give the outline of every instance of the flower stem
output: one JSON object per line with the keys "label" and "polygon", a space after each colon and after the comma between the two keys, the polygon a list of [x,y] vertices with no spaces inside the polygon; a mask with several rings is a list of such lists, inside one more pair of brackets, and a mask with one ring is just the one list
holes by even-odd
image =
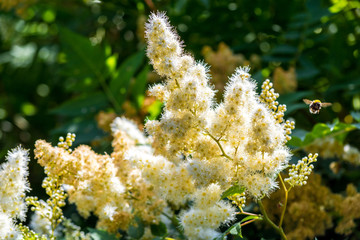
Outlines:
{"label": "flower stem", "polygon": [[261,201],[262,200],[258,200],[258,202],[257,202],[260,208],[261,213],[263,214],[263,218],[265,222],[266,222],[280,234],[282,240],[287,240],[287,238],[282,228],[278,226],[269,218],[263,205]]}
{"label": "flower stem", "polygon": [[222,153],[222,157],[223,156],[229,159],[229,160],[233,160],[231,157],[226,154],[221,144],[220,145],[220,141],[221,140],[217,139],[207,131],[205,132],[216,142]]}
{"label": "flower stem", "polygon": [[236,214],[241,215],[241,214],[245,215],[254,216],[258,216],[258,214],[251,213],[243,211],[239,211],[241,212],[237,212]]}
{"label": "flower stem", "polygon": [[285,200],[281,215],[280,221],[278,226],[279,226],[280,229],[282,226],[283,221],[287,205],[288,197],[288,193],[291,188],[289,190],[287,189],[283,180],[280,173],[278,175],[282,185],[284,189],[285,195]]}

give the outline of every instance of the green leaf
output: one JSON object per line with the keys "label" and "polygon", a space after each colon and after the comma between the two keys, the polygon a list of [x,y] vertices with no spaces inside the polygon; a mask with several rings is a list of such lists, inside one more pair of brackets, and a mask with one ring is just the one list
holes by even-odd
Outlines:
{"label": "green leaf", "polygon": [[297,80],[299,81],[302,80],[307,79],[311,79],[321,72],[319,70],[319,69],[315,66],[313,62],[306,57],[305,56],[301,56],[299,59],[300,66],[296,69]]}
{"label": "green leaf", "polygon": [[276,46],[271,50],[271,54],[288,54],[292,55],[296,53],[297,52],[297,48],[293,46],[285,44],[281,44],[283,45],[278,45]]}
{"label": "green leaf", "polygon": [[112,78],[109,85],[112,93],[116,97],[117,101],[120,105],[123,103],[126,98],[128,89],[132,78],[142,63],[145,55],[144,50],[142,50],[127,58],[120,66],[115,77]]}
{"label": "green leaf", "polygon": [[228,198],[226,197],[232,196],[236,194],[240,194],[244,192],[245,191],[245,187],[240,186],[237,184],[236,184],[232,186],[228,189],[222,193],[221,198],[221,199]]}
{"label": "green leaf", "polygon": [[141,219],[137,216],[135,218],[135,222],[131,225],[129,226],[128,231],[129,236],[135,239],[140,239],[144,234],[145,228],[144,224]]}
{"label": "green leaf", "polygon": [[103,230],[100,230],[91,228],[87,228],[90,233],[91,239],[94,240],[115,240],[117,239],[116,236],[113,235]]}
{"label": "green leaf", "polygon": [[229,233],[235,236],[240,236],[242,239],[241,227],[241,223],[239,222],[233,225],[228,229],[218,238],[216,239],[224,239],[226,235],[230,234]]}
{"label": "green leaf", "polygon": [[163,236],[167,234],[167,229],[166,225],[162,222],[159,222],[159,224],[151,224],[150,227],[152,235],[157,236]]}
{"label": "green leaf", "polygon": [[314,140],[318,138],[322,138],[329,135],[334,135],[334,137],[338,142],[342,143],[345,139],[347,135],[350,131],[352,131],[357,128],[356,124],[348,124],[336,121],[332,124],[329,124],[319,123],[314,126],[311,132],[307,132],[303,130],[295,130],[291,140],[287,143],[290,145],[296,147],[300,147],[305,146],[311,144]]}
{"label": "green leaf", "polygon": [[242,237],[241,229],[241,225],[242,224],[238,223],[234,225],[230,228],[230,229],[229,233],[233,235]]}
{"label": "green leaf", "polygon": [[322,137],[326,135],[331,131],[330,127],[323,123],[320,123],[316,124],[313,128],[312,132],[311,132],[314,137],[317,138]]}
{"label": "green leaf", "polygon": [[160,114],[162,109],[163,103],[160,101],[157,100],[151,104],[148,109],[149,114],[148,118],[149,120],[153,120],[157,119],[157,118]]}
{"label": "green leaf", "polygon": [[302,145],[302,141],[299,137],[295,136],[291,136],[291,139],[286,143],[289,145],[295,147],[301,147]]}
{"label": "green leaf", "polygon": [[[99,45],[93,46],[88,38],[75,33],[65,28],[60,28],[60,35],[59,33],[62,49],[62,51],[66,54],[66,58],[65,69],[64,73],[72,77],[76,77],[83,78],[88,77],[96,79],[100,78],[104,79],[106,74],[104,74],[106,67],[106,58],[105,54],[103,50]],[[93,81],[97,83],[99,81]]]}
{"label": "green leaf", "polygon": [[295,104],[291,104],[287,105],[287,108],[285,114],[287,115],[297,110],[302,109],[305,107],[306,107],[306,105],[302,103],[299,103]]}
{"label": "green leaf", "polygon": [[251,215],[249,216],[248,216],[244,218],[239,222],[241,223],[246,222],[250,220],[257,219],[261,219],[261,217],[256,215]]}
{"label": "green leaf", "polygon": [[101,109],[104,109],[108,104],[108,102],[106,97],[102,92],[99,92],[88,95],[84,95],[67,101],[56,108],[51,110],[50,113],[57,114],[65,116],[76,116],[88,114],[93,114],[97,112]]}
{"label": "green leaf", "polygon": [[149,65],[146,65],[143,69],[137,76],[135,80],[135,82],[132,87],[132,91],[131,91],[138,105],[137,107],[140,108],[142,103],[136,100],[142,99],[143,100],[145,98],[141,98],[139,97],[144,96],[146,88],[147,82],[147,77],[150,70],[150,69]]}
{"label": "green leaf", "polygon": [[225,238],[225,236],[229,234],[229,233],[235,236],[239,236],[239,237],[243,238],[241,230],[241,223],[246,222],[253,219],[261,219],[261,217],[260,216],[252,215],[253,216],[248,216],[244,218],[239,222],[238,222],[233,225],[228,229],[220,236],[219,237],[214,239],[215,240],[221,240]]}
{"label": "green leaf", "polygon": [[[313,94],[313,92],[311,91],[300,91],[296,92],[287,94],[282,94],[278,99],[278,101],[282,104],[291,105],[296,102],[300,102],[300,100],[303,104],[302,99],[305,98],[310,98],[309,96]],[[292,106],[288,106],[286,107],[290,107]],[[304,106],[306,106],[305,103]]]}
{"label": "green leaf", "polygon": [[69,132],[71,133],[75,133],[76,135],[76,139],[75,143],[78,144],[84,144],[89,143],[94,140],[98,139],[105,136],[105,134],[102,130],[97,127],[97,123],[92,115],[88,115],[90,116],[84,117],[71,118],[71,120],[50,131],[50,134],[54,137],[56,137],[56,135],[63,135]]}

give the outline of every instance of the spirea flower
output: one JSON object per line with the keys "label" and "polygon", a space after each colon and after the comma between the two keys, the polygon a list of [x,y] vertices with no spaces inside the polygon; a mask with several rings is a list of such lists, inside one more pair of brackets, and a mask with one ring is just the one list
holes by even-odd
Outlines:
{"label": "spirea flower", "polygon": [[[151,94],[164,102],[164,109],[160,120],[147,121],[145,128],[153,140],[152,145],[155,151],[146,155],[130,150],[127,157],[144,172],[144,176],[156,186],[161,183],[158,188],[162,195],[169,201],[181,203],[188,199],[194,199],[194,206],[182,215],[181,222],[188,237],[195,239],[207,237],[209,239],[216,235],[216,229],[220,223],[230,221],[234,211],[221,201],[210,201],[206,209],[200,209],[197,203],[201,199],[200,191],[210,191],[210,186],[217,188],[220,193],[236,182],[246,187],[248,193],[253,197],[258,199],[272,192],[277,186],[276,179],[279,172],[286,168],[291,154],[289,150],[285,145],[294,126],[292,122],[285,122],[283,118],[286,107],[275,102],[278,96],[273,90],[269,80],[265,81],[260,96],[255,92],[256,84],[251,78],[248,67],[239,67],[231,77],[225,88],[223,102],[215,104],[213,87],[209,83],[208,67],[200,62],[196,62],[191,55],[185,53],[179,38],[168,22],[164,13],[152,14],[146,26],[147,54],[155,70],[166,79],[164,83],[154,85],[150,89]],[[176,183],[171,181],[171,177],[176,175],[177,168],[184,172],[186,183],[194,183],[194,188],[176,195],[169,194],[174,186],[179,189]],[[225,209],[229,215],[215,216],[212,211],[219,212]],[[205,214],[210,215],[204,219]]]}
{"label": "spirea flower", "polygon": [[26,209],[26,205],[24,201],[25,193],[30,190],[29,185],[27,181],[28,171],[28,164],[29,160],[28,151],[20,147],[18,147],[8,152],[8,154],[6,157],[6,162],[0,166],[0,206],[1,212],[8,214],[12,218],[18,218],[23,221],[25,218]]}
{"label": "spirea flower", "polygon": [[110,156],[106,154],[103,155],[95,153],[89,146],[82,145],[69,152],[62,147],[53,147],[48,143],[42,140],[38,140],[35,145],[35,156],[40,164],[45,167],[46,171],[52,176],[58,176],[64,185],[69,197],[69,202],[75,203],[79,212],[82,216],[87,217],[93,212],[99,219],[96,227],[105,229],[110,232],[117,232],[118,229],[126,229],[136,215],[140,216],[145,223],[157,223],[162,209],[165,205],[163,201],[153,191],[152,185],[144,180],[138,169],[132,167],[128,160],[124,160],[124,154],[129,148],[133,147],[142,152],[149,151],[150,147],[145,145],[149,143],[149,139],[138,129],[134,123],[124,118],[117,118],[111,126],[114,139],[113,141],[114,151]]}
{"label": "spirea flower", "polygon": [[24,200],[26,192],[31,190],[27,181],[28,171],[28,164],[29,160],[28,151],[20,147],[18,147],[8,152],[5,163],[1,164],[0,169],[0,235],[0,239],[15,239],[19,234],[19,233],[15,225],[16,219],[25,220],[27,208],[26,204]]}
{"label": "spirea flower", "polygon": [[245,186],[252,196],[258,198],[270,193],[277,185],[275,181],[277,174],[287,166],[288,159],[291,155],[289,150],[285,145],[294,124],[283,120],[283,114],[286,108],[275,101],[278,96],[274,91],[269,81],[265,82],[260,96],[255,92],[256,84],[251,78],[248,67],[239,67],[226,85],[223,102],[217,105],[214,104],[214,90],[209,84],[209,79],[206,66],[194,60],[191,56],[184,53],[179,39],[170,26],[164,14],[152,14],[146,26],[146,36],[148,40],[147,54],[156,71],[167,78],[165,83],[153,86],[150,91],[165,101],[163,115],[159,121],[155,120],[146,122],[146,129],[153,138],[153,146],[155,150],[155,154],[159,154],[176,163],[182,161],[177,156],[185,156],[188,169],[198,187],[217,182],[225,189],[235,182]]}

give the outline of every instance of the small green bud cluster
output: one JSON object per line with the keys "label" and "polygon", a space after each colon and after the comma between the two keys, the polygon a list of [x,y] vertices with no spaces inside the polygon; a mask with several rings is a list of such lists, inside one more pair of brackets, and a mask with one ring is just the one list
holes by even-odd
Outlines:
{"label": "small green bud cluster", "polygon": [[274,92],[273,85],[268,78],[267,80],[264,81],[263,85],[262,83],[262,90],[260,96],[261,101],[267,104],[269,108],[270,109],[271,109],[275,112],[277,109],[279,104],[276,100],[279,96],[279,94]]}
{"label": "small green bud cluster", "polygon": [[280,106],[278,101],[276,101],[279,96],[279,94],[274,91],[273,85],[270,81],[269,79],[268,79],[263,82],[262,86],[262,90],[260,96],[260,101],[266,104],[267,104],[268,108],[272,110],[272,113],[277,123],[283,123],[284,125],[283,126],[286,133],[285,137],[287,142],[291,139],[290,135],[291,135],[293,129],[295,129],[295,122],[293,121],[287,120],[284,124],[284,117],[283,119],[286,109],[286,105],[282,104],[280,104]]}
{"label": "small green bud cluster", "polygon": [[72,148],[71,150],[70,148],[75,140],[76,135],[73,133],[67,133],[66,139],[64,142],[64,137],[59,137],[59,141],[57,145],[58,147],[63,148],[69,152],[70,153],[72,152]]}
{"label": "small green bud cluster", "polygon": [[20,231],[22,234],[22,239],[33,240],[46,240],[48,239],[44,236],[39,236],[39,234],[35,233],[33,230],[29,229],[30,228],[26,226],[21,223],[19,223],[18,227]]}
{"label": "small green bud cluster", "polygon": [[314,155],[310,153],[307,158],[306,156],[300,160],[299,160],[297,164],[293,164],[289,170],[289,177],[284,180],[289,183],[292,186],[301,186],[306,185],[308,177],[311,173],[314,167],[314,166],[309,164],[317,161],[318,153],[314,154]]}
{"label": "small green bud cluster", "polygon": [[294,121],[286,120],[285,125],[284,123],[284,127],[286,132],[286,139],[288,142],[291,138],[291,136],[290,136],[292,132],[293,129],[295,129],[295,123]]}
{"label": "small green bud cluster", "polygon": [[66,205],[65,200],[67,195],[61,187],[58,179],[53,177],[47,177],[43,181],[42,186],[46,191],[46,193],[51,197],[45,201],[40,200],[36,197],[26,197],[26,201],[28,205],[32,205],[31,210],[35,212],[42,218],[48,220],[51,229],[53,234],[57,226],[62,222],[64,218],[63,213],[61,208]]}
{"label": "small green bud cluster", "polygon": [[246,193],[244,192],[240,194],[235,194],[231,196],[230,196],[227,198],[233,202],[231,203],[237,206],[241,209],[245,207],[246,199]]}

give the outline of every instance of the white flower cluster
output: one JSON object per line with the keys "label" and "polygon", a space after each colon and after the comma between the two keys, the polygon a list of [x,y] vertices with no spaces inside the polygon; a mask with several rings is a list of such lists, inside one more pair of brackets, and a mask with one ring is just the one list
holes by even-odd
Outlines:
{"label": "white flower cluster", "polygon": [[314,154],[314,155],[310,153],[307,158],[306,156],[300,160],[299,160],[297,164],[293,164],[289,170],[289,177],[284,180],[289,183],[292,186],[301,186],[306,185],[308,177],[311,173],[314,167],[314,166],[309,164],[317,161],[318,153]]}
{"label": "white flower cluster", "polygon": [[120,131],[126,133],[129,137],[130,138],[135,141],[135,144],[147,144],[149,141],[139,129],[137,125],[133,122],[129,120],[124,117],[118,117],[112,122],[111,126],[111,130],[113,134],[115,134]]}
{"label": "white flower cluster", "polygon": [[0,239],[15,239],[20,234],[16,228],[15,223],[16,219],[25,220],[27,208],[26,204],[24,200],[26,192],[30,190],[27,180],[28,172],[28,164],[29,160],[28,151],[20,147],[11,150],[6,157],[6,162],[0,166]]}
{"label": "white flower cluster", "polygon": [[[142,153],[137,147],[127,152],[126,157],[133,165],[141,170],[146,179],[154,185],[165,199],[177,205],[184,203],[189,199],[194,200],[193,208],[182,214],[181,221],[185,231],[190,239],[210,239],[218,233],[214,231],[221,223],[232,220],[235,210],[219,200],[221,193],[236,182],[245,187],[250,195],[255,198],[260,198],[274,190],[277,186],[276,180],[278,173],[286,167],[291,154],[285,145],[294,123],[283,122],[283,113],[286,108],[275,103],[278,96],[269,84],[263,88],[263,96],[269,99],[265,101],[255,92],[256,84],[251,78],[248,67],[238,68],[226,86],[223,103],[215,104],[214,99],[215,92],[209,84],[208,68],[202,63],[196,61],[189,55],[184,53],[178,37],[169,24],[165,14],[152,14],[146,26],[146,36],[148,43],[147,54],[155,70],[166,79],[165,83],[152,86],[149,92],[164,103],[164,111],[160,120],[148,121],[145,126],[147,132],[151,135],[154,152]],[[206,204],[201,201],[203,194],[207,199],[213,196],[218,196]],[[205,207],[200,206],[200,201]]]}

